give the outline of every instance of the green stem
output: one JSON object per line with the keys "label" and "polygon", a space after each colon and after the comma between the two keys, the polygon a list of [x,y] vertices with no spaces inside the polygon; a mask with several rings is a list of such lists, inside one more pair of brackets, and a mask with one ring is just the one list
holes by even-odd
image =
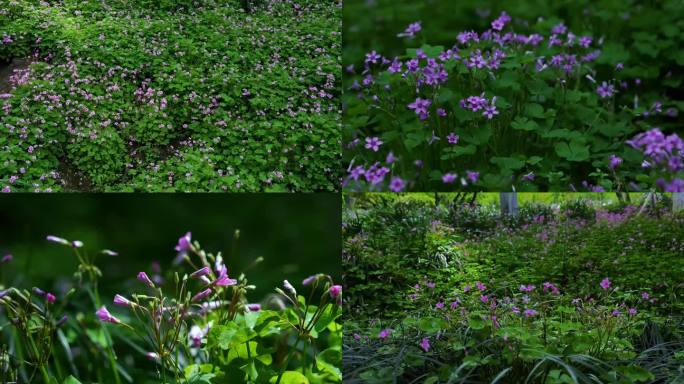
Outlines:
{"label": "green stem", "polygon": [[297,349],[299,342],[301,338],[299,334],[297,337],[296,343],[295,343],[293,348],[288,354],[285,359],[283,366],[281,369],[275,384],[280,384],[282,377],[288,366],[291,358],[293,354]]}

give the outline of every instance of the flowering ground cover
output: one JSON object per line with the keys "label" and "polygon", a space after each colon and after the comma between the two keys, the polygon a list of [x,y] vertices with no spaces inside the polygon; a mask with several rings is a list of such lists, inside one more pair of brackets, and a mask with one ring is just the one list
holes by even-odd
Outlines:
{"label": "flowering ground cover", "polygon": [[[316,213],[286,216],[293,221],[287,231],[278,230],[271,219],[258,219],[262,233],[235,232],[226,236],[226,228],[216,229],[217,223],[231,224],[214,208],[201,208],[206,198],[159,204],[156,199],[136,198],[56,197],[45,202],[34,195],[24,195],[32,198],[39,207],[58,200],[74,213],[71,219],[36,221],[32,209],[19,213],[9,208],[5,198],[0,203],[0,216],[12,220],[0,238],[0,376],[1,383],[275,383],[288,384],[341,382],[341,287],[337,281],[339,262],[339,223],[326,226],[332,220],[330,207],[340,208],[336,199],[306,198],[308,205],[319,208]],[[276,216],[300,205],[299,199],[265,199],[253,203],[211,196],[213,201],[222,201],[237,216],[253,216],[254,206],[271,209]],[[179,211],[192,210],[199,218],[168,214],[162,219],[146,216],[130,223],[126,230],[117,231],[118,224],[97,225],[103,216],[117,222],[122,211],[130,220],[150,206],[170,206]],[[170,236],[166,230],[146,226],[165,222],[183,226],[193,224],[197,231]],[[282,248],[284,244],[297,251],[281,250],[275,255],[258,256],[263,249]],[[142,224],[148,236],[134,236],[130,228]],[[62,233],[82,233],[80,240],[58,236]],[[218,238],[198,242],[207,233],[222,233]],[[85,215],[86,208],[120,206],[115,209],[104,208]],[[55,233],[36,232],[49,226],[62,229]],[[144,202],[147,208],[126,208]],[[321,228],[334,228],[331,234]],[[110,243],[112,249],[100,249]],[[93,216],[94,222],[84,219]]]}
{"label": "flowering ground cover", "polygon": [[4,191],[330,191],[339,189],[339,102],[341,35],[341,1],[216,0],[188,1],[76,1],[0,0],[0,70],[13,66],[0,88],[0,146],[0,187]]}
{"label": "flowering ground cover", "polygon": [[502,216],[497,205],[478,205],[473,196],[437,195],[437,200],[411,194],[349,194],[343,220],[343,258],[345,291],[343,368],[346,382],[383,383],[399,382],[460,383],[674,383],[684,379],[684,307],[681,300],[684,265],[684,215],[671,212],[669,196],[659,195],[656,203],[642,207],[637,201],[607,204],[593,200],[566,200],[551,204],[523,204],[517,214]]}
{"label": "flowering ground cover", "polygon": [[684,7],[680,1],[646,2],[583,1],[561,2],[512,1],[504,4],[492,1],[437,1],[429,4],[406,1],[373,1],[351,0],[344,10],[343,159],[347,171],[343,187],[350,191],[395,191],[502,190],[534,191],[539,190],[632,191],[656,188],[667,191],[684,190],[682,133],[684,101],[681,94],[683,57],[681,49]]}

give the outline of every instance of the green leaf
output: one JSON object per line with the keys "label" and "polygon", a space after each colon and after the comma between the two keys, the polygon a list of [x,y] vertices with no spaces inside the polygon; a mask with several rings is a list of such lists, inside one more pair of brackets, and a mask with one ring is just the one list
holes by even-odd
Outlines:
{"label": "green leaf", "polygon": [[632,382],[646,382],[655,379],[655,377],[652,373],[645,369],[639,366],[635,365],[630,365],[625,367],[618,367],[616,370],[621,373],[625,376]]}
{"label": "green leaf", "polygon": [[224,325],[214,326],[211,330],[208,337],[208,344],[211,346],[216,346],[224,350],[228,350],[253,338],[258,334],[249,328],[241,327],[235,322],[230,322]]}
{"label": "green leaf", "polygon": [[511,127],[516,130],[531,131],[537,130],[539,127],[537,123],[532,120],[528,120],[526,117],[518,116],[511,122]]}
{"label": "green leaf", "polygon": [[316,356],[316,365],[321,372],[329,373],[338,380],[342,380],[342,374],[340,369],[342,362],[342,357],[341,353],[339,349],[328,348],[324,350]]}
{"label": "green leaf", "polygon": [[556,153],[561,157],[570,161],[574,161],[576,162],[588,160],[590,155],[589,151],[588,146],[578,141],[573,140],[569,143],[564,142],[558,143],[554,146]]}
{"label": "green leaf", "polygon": [[63,384],[81,384],[81,382],[72,376],[70,375],[64,380]]}
{"label": "green leaf", "polygon": [[498,165],[500,169],[505,170],[516,170],[524,167],[525,161],[516,158],[510,157],[493,157],[490,159],[490,163]]}
{"label": "green leaf", "polygon": [[612,42],[608,42],[604,47],[601,54],[597,60],[598,63],[614,65],[619,62],[623,62],[629,59],[630,55],[628,51],[627,51],[622,44]]}
{"label": "green leaf", "polygon": [[530,117],[535,118],[540,118],[544,117],[544,111],[543,107],[539,104],[535,103],[529,103],[525,105],[525,114]]}
{"label": "green leaf", "polygon": [[[282,376],[280,383],[283,384],[309,384],[309,380],[302,373],[295,371],[285,371]],[[269,381],[272,384],[276,383],[278,377],[277,375],[272,377]]]}
{"label": "green leaf", "polygon": [[476,312],[469,314],[468,321],[469,325],[471,329],[478,330],[484,329],[486,325],[486,323],[482,318],[481,314],[479,313],[474,313]]}
{"label": "green leaf", "polygon": [[447,326],[446,322],[442,319],[431,317],[426,317],[419,320],[418,328],[424,332],[431,333],[435,333],[439,331]]}
{"label": "green leaf", "polygon": [[471,155],[476,153],[476,145],[470,144],[464,147],[459,146],[455,146],[444,149],[441,158],[443,160],[454,158],[466,155]]}

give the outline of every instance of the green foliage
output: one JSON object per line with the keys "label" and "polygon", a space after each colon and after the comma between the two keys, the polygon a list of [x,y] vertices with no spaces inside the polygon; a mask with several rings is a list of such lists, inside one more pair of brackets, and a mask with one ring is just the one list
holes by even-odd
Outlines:
{"label": "green foliage", "polygon": [[[680,256],[684,250],[684,217],[654,206],[637,215],[637,207],[624,203],[605,205],[599,199],[571,200],[553,204],[524,203],[517,215],[503,216],[494,205],[464,205],[452,195],[435,195],[434,201],[371,194],[350,196],[344,216],[344,270],[348,293],[345,308],[345,352],[344,369],[350,382],[387,383],[420,379],[434,383],[507,382],[562,383],[603,383],[651,383],[676,381],[680,367],[676,355],[684,345],[683,307],[678,297],[683,293],[679,279],[684,263]],[[383,338],[381,330],[392,330]]]}
{"label": "green foliage", "polygon": [[[682,134],[683,98],[677,89],[684,79],[681,69],[684,59],[677,47],[684,45],[684,6],[680,1],[642,2],[634,0],[619,3],[612,0],[551,2],[523,0],[508,1],[460,1],[438,0],[431,2],[380,0],[372,2],[351,0],[345,3],[343,65],[355,67],[346,73],[344,81],[343,161],[349,166],[344,188],[350,191],[404,190],[417,191],[485,190],[553,191],[570,189],[619,191],[652,189],[660,176],[644,176],[643,156],[625,143],[641,132],[657,126],[667,134]],[[489,120],[480,109],[472,111],[460,105],[469,96],[483,96],[500,113]],[[497,49],[504,56],[496,66],[469,66],[465,63],[480,55],[490,65]],[[431,101],[427,116],[419,116],[409,105],[419,98]],[[499,32],[491,24],[504,11],[513,19]],[[396,36],[414,22],[421,22],[422,30],[410,37]],[[378,150],[366,148],[365,139],[378,138],[383,142]],[[598,88],[604,83],[615,88],[612,95],[599,95]],[[460,42],[460,32],[475,31],[477,39]],[[419,48],[426,55],[415,63],[418,69],[407,70],[409,60],[418,57]],[[428,73],[443,72],[444,80],[427,83]],[[553,58],[577,60],[577,65],[552,64]],[[459,175],[455,182],[444,182],[441,177],[449,172]],[[573,35],[551,31],[562,22]],[[544,38],[538,45],[525,40],[534,33]],[[576,42],[582,37],[591,37],[593,42],[582,47]],[[477,181],[467,179],[468,170],[480,172]],[[618,167],[610,166],[611,155],[623,160]],[[391,181],[397,177],[406,183],[400,188]],[[371,51],[383,57],[370,63]],[[558,45],[551,45],[552,35],[562,40]],[[395,60],[402,69],[388,69]],[[386,167],[380,176],[375,172]],[[429,59],[437,57],[435,65]],[[566,37],[574,41],[566,44]]]}
{"label": "green foliage", "polygon": [[264,1],[177,1],[119,0],[102,2],[69,0],[58,2],[0,0],[0,39],[10,35],[13,43],[0,45],[0,66],[15,59],[26,59],[34,64],[19,66],[24,72],[0,93],[10,92],[0,100],[0,125],[7,133],[0,141],[4,150],[0,158],[0,183],[5,190],[186,191],[333,191],[339,189],[339,106],[340,68],[340,2],[304,0],[294,6],[288,2]]}

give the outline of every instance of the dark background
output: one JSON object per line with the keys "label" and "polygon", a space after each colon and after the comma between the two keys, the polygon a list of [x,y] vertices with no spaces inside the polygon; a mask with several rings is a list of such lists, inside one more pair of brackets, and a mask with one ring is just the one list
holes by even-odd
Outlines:
{"label": "dark background", "polygon": [[[123,290],[135,283],[135,276],[140,270],[150,273],[152,261],[159,261],[167,275],[173,270],[172,262],[176,255],[174,248],[179,237],[187,231],[192,231],[193,240],[198,240],[207,252],[223,251],[231,277],[235,277],[257,257],[264,256],[264,262],[245,273],[250,282],[257,285],[257,289],[249,298],[257,302],[287,279],[297,286],[309,275],[320,272],[331,274],[337,281],[341,273],[340,196],[335,194],[98,194],[23,195],[7,194],[0,197],[0,256],[9,253],[14,255],[13,263],[0,265],[1,282],[23,288],[37,286],[58,292],[69,284],[60,284],[70,278],[78,265],[76,257],[69,248],[48,242],[44,239],[49,234],[84,242],[86,251],[95,252],[106,248],[119,252],[119,257],[99,256],[96,263],[102,271],[101,292],[105,298]],[[237,255],[231,254],[235,229],[241,230]]]}

